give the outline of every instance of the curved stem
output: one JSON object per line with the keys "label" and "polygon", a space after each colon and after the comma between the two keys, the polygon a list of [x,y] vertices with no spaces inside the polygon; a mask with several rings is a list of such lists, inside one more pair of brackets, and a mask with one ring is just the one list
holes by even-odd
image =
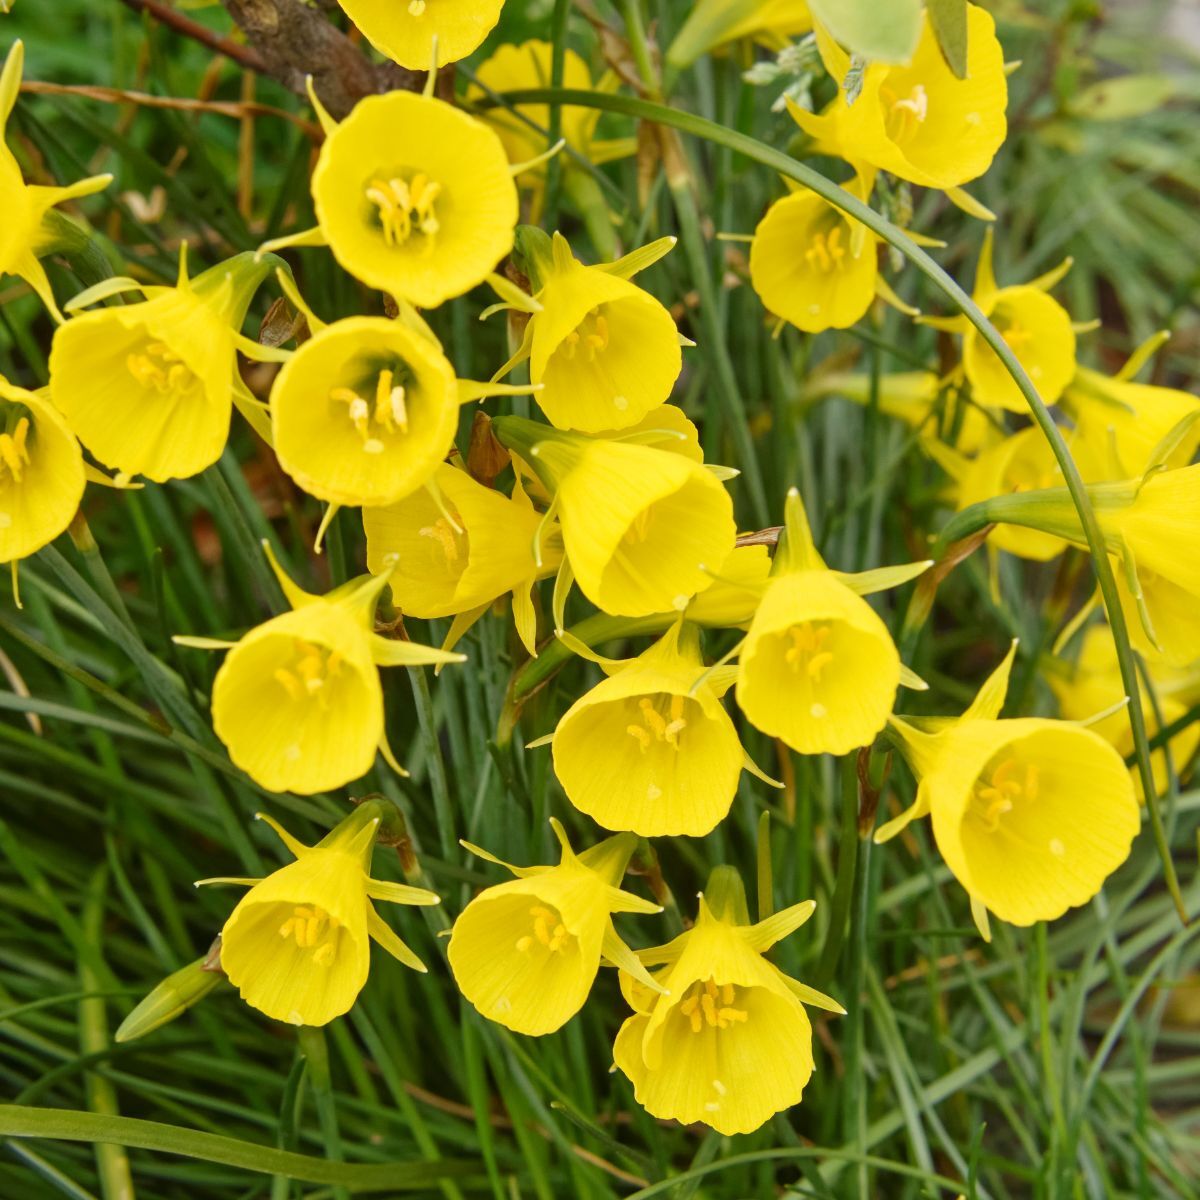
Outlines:
{"label": "curved stem", "polygon": [[1030,407],[1031,414],[1050,445],[1083,528],[1115,644],[1123,686],[1130,701],[1128,708],[1139,770],[1156,845],[1164,867],[1165,881],[1182,922],[1189,921],[1173,862],[1153,779],[1145,719],[1141,704],[1136,664],[1103,536],[1078,469],[1053,418],[1016,356],[973,299],[937,262],[904,233],[856,197],[809,166],[750,137],[693,114],[638,98],[571,89],[525,89],[501,94],[505,104],[555,103],[597,108],[668,126],[726,147],[801,184],[866,227],[905,256],[962,312],[1003,364]]}

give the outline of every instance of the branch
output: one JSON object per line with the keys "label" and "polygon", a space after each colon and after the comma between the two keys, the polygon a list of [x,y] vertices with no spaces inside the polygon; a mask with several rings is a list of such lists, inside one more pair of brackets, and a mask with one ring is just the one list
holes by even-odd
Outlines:
{"label": "branch", "polygon": [[148,13],[158,22],[230,59],[246,69],[261,73],[267,72],[267,64],[255,50],[209,29],[157,0],[121,0],[129,7],[138,12]]}
{"label": "branch", "polygon": [[350,39],[327,20],[320,10],[298,0],[222,0],[225,8],[245,34],[265,65],[265,71],[298,95],[304,95],[306,77],[311,75],[317,96],[335,119],[343,119],[364,96],[399,88],[418,91],[424,75],[407,71],[389,63],[377,66]]}

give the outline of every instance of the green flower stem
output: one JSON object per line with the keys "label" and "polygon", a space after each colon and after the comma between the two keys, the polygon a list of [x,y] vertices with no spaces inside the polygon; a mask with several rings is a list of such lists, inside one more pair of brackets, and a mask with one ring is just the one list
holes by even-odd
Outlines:
{"label": "green flower stem", "polygon": [[866,227],[905,256],[963,313],[1004,365],[1029,405],[1033,418],[1051,446],[1083,529],[1114,639],[1124,689],[1129,698],[1129,712],[1139,770],[1157,848],[1163,864],[1165,881],[1182,922],[1189,922],[1154,785],[1136,664],[1103,536],[1078,469],[1053,418],[1016,356],[973,299],[935,260],[904,233],[863,202],[810,167],[753,138],[681,110],[631,97],[571,89],[526,89],[503,94],[506,104],[557,103],[597,108],[668,126],[726,147],[805,186]]}
{"label": "green flower stem", "polygon": [[[561,89],[564,77],[568,20],[571,8],[570,0],[555,0],[551,21],[551,35],[552,51],[550,84],[553,89]],[[546,165],[544,221],[547,229],[557,229],[558,206],[563,174],[563,166],[560,155],[555,154]],[[556,145],[562,135],[562,105],[552,104],[549,109],[548,140],[550,145]]]}

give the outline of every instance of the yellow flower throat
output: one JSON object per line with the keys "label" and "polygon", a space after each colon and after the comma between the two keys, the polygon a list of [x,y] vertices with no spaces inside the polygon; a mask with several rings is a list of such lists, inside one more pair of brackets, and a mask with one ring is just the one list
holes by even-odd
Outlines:
{"label": "yellow flower throat", "polygon": [[828,233],[816,233],[805,253],[805,259],[813,269],[827,274],[834,272],[841,268],[847,253],[847,246],[843,245],[844,225],[840,220]]}
{"label": "yellow flower throat", "polygon": [[195,374],[179,355],[166,344],[160,341],[151,341],[146,343],[140,351],[130,352],[126,358],[126,368],[141,387],[164,395],[184,391],[192,387],[197,381]]}
{"label": "yellow flower throat", "polygon": [[281,666],[275,669],[273,676],[293,701],[315,696],[322,707],[327,705],[329,699],[325,690],[328,680],[340,673],[342,658],[339,653],[296,639],[294,658],[290,666]]}
{"label": "yellow flower throat", "polygon": [[338,386],[330,390],[329,397],[335,404],[346,404],[348,418],[358,433],[365,453],[378,455],[384,451],[386,445],[379,434],[383,432],[407,434],[409,430],[409,414],[407,404],[407,392],[404,386],[396,383],[394,371],[384,368],[377,376],[373,402],[350,387]]}
{"label": "yellow flower throat", "polygon": [[1031,763],[1025,765],[1023,770],[1016,758],[1011,757],[1004,760],[992,770],[990,777],[985,774],[975,784],[973,799],[973,810],[989,832],[996,832],[1004,815],[1012,811],[1017,803],[1035,801],[1038,795],[1039,775],[1037,766]]}
{"label": "yellow flower throat", "polygon": [[712,978],[703,983],[697,982],[688,989],[679,1007],[680,1014],[688,1018],[692,1033],[701,1033],[707,1028],[726,1029],[734,1025],[747,1022],[750,1016],[745,1010],[734,1007],[737,997],[737,987],[728,983],[718,986]]}
{"label": "yellow flower throat", "polygon": [[24,469],[31,461],[27,443],[29,432],[31,427],[29,417],[22,416],[11,433],[0,434],[0,482],[5,471],[11,474],[14,482],[20,483]]}
{"label": "yellow flower throat", "polygon": [[521,936],[515,943],[517,950],[522,953],[530,953],[538,947],[544,948],[548,954],[555,954],[564,952],[571,947],[574,938],[562,921],[559,913],[549,906],[539,904],[531,907],[528,914],[532,921],[532,932]]}
{"label": "yellow flower throat", "polygon": [[582,351],[585,361],[593,362],[597,355],[609,346],[609,325],[598,307],[592,309],[574,330],[567,334],[562,343],[563,352],[568,359],[574,359],[578,353]]}
{"label": "yellow flower throat", "polygon": [[336,918],[317,905],[295,905],[292,915],[279,926],[278,935],[285,939],[294,939],[298,948],[312,950],[312,959],[315,964],[323,967],[328,966],[335,960],[340,933],[340,924]]}
{"label": "yellow flower throat", "polygon": [[886,111],[885,121],[888,135],[894,142],[900,142],[910,137],[927,118],[929,110],[929,101],[927,92],[922,84],[916,84],[906,96],[899,96],[886,86],[881,89],[880,96]]}
{"label": "yellow flower throat", "polygon": [[669,706],[669,719],[661,713],[649,697],[642,697],[637,705],[641,716],[641,723],[630,723],[626,729],[627,734],[636,739],[643,754],[658,741],[679,750],[678,737],[686,727],[687,723],[683,716],[685,701],[684,695],[671,695]]}
{"label": "yellow flower throat", "polygon": [[[432,249],[433,241],[440,229],[440,223],[436,211],[436,205],[442,190],[441,184],[431,180],[423,173],[416,173],[409,182],[397,177],[385,180],[378,178],[372,179],[365,192],[367,199],[374,205],[387,247],[403,246],[416,235],[423,235],[428,239],[427,247]],[[424,3],[420,2],[420,12],[424,11]]]}

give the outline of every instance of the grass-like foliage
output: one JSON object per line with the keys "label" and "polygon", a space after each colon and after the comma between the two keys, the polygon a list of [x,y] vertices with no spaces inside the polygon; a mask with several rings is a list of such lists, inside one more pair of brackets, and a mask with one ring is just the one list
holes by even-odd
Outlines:
{"label": "grass-like foliage", "polygon": [[0,318],[0,561],[12,564],[0,617],[0,1198],[341,1200],[355,1194],[521,1198],[1188,1197],[1200,1179],[1200,792],[1188,789],[1200,739],[1200,351],[1200,100],[1195,33],[1169,3],[866,0],[338,0],[0,0]]}

